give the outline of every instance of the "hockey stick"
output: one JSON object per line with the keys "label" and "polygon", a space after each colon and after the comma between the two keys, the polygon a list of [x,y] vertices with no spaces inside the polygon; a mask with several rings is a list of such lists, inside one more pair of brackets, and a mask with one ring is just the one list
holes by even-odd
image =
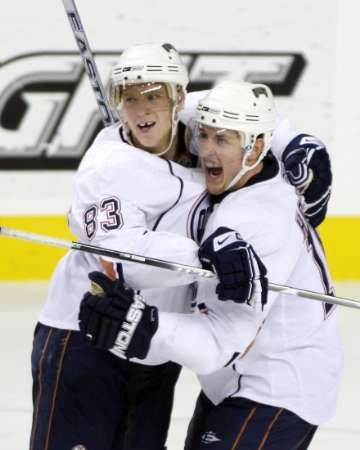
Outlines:
{"label": "hockey stick", "polygon": [[113,258],[122,261],[135,262],[137,263],[184,273],[192,274],[207,278],[214,278],[215,276],[213,272],[199,268],[158,259],[110,249],[74,241],[70,241],[33,233],[13,229],[6,227],[0,226],[0,235],[22,239],[52,246],[66,248],[70,250],[77,250],[102,256]]}
{"label": "hockey stick", "polygon": [[95,96],[105,127],[109,126],[116,122],[111,110],[104,87],[101,81],[95,61],[89,44],[76,6],[74,0],[63,0],[63,4],[68,17],[69,21],[71,27],[81,55],[83,60],[85,69]]}
{"label": "hockey stick", "polygon": [[[70,241],[37,234],[13,229],[8,227],[0,226],[0,235],[17,238],[43,244],[91,253],[101,256],[110,257],[122,261],[132,262],[174,271],[195,275],[204,278],[213,279],[218,277],[212,272],[204,269],[163,260],[119,251],[74,241]],[[332,296],[307,290],[299,289],[272,283],[267,284],[271,291],[292,295],[312,300],[324,302],[331,304],[349,307],[356,309],[360,309],[360,302],[356,300]]]}

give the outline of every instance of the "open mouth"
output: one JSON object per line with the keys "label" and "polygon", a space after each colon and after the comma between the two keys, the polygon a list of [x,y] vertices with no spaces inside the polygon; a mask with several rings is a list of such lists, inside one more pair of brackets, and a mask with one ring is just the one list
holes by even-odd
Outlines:
{"label": "open mouth", "polygon": [[152,121],[148,121],[146,122],[142,122],[137,124],[137,126],[141,131],[145,131],[145,132],[151,129],[155,124],[156,123]]}
{"label": "open mouth", "polygon": [[221,167],[206,167],[206,171],[209,178],[216,178],[222,175],[223,171],[223,168]]}

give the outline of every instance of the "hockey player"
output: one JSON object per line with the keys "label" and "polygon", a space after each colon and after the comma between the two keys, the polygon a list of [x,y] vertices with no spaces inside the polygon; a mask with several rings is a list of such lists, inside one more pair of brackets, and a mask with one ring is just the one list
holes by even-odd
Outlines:
{"label": "hockey player", "polygon": [[[194,156],[187,151],[184,125],[178,121],[185,99],[185,92],[188,79],[185,67],[172,45],[137,45],[124,52],[112,75],[111,97],[122,118],[122,122],[102,131],[86,154],[75,177],[69,224],[79,240],[112,248],[198,266],[197,245],[192,239],[202,235],[202,223],[208,207],[202,176],[170,160],[194,166]],[[87,274],[94,270],[104,270],[102,263],[113,277],[125,275],[126,282],[143,291],[149,302],[163,311],[187,311],[193,291],[188,286],[192,277],[168,274],[129,264],[115,267],[107,262],[101,262],[93,256],[70,251],[59,263],[53,275],[47,299],[36,328],[32,356],[34,412],[31,439],[31,450],[42,449],[46,442],[49,450],[80,445],[101,449],[161,450],[165,444],[172,403],[173,389],[180,370],[176,363],[165,363],[153,369],[122,361],[83,345],[78,332],[78,314],[81,297],[88,287]],[[325,149],[318,149],[311,158],[303,159],[313,144],[298,148],[294,143],[297,135],[281,120],[275,133],[278,156],[292,148],[290,172],[295,174],[304,166],[307,172],[302,171],[301,184],[322,180],[317,175],[320,166],[330,173],[330,167],[321,155],[327,155]],[[191,117],[191,104],[184,112],[184,123]],[[192,220],[187,220],[191,210],[194,214]],[[142,432],[138,433],[140,422]]]}
{"label": "hockey player", "polygon": [[[99,134],[83,159],[74,180],[73,193],[69,224],[79,240],[140,254],[145,254],[168,260],[175,259],[189,265],[199,265],[197,244],[186,236],[186,220],[192,206],[204,192],[205,187],[201,176],[167,159],[184,160],[191,166],[194,157],[187,152],[184,143],[184,126],[178,125],[178,115],[183,106],[188,78],[186,69],[174,48],[166,44],[135,46],[124,52],[112,73],[111,97],[122,117],[122,122],[104,130]],[[84,346],[78,331],[78,313],[80,300],[88,285],[87,273],[95,269],[102,270],[101,262],[95,256],[69,252],[59,263],[54,273],[45,305],[41,313],[35,333],[32,361],[34,386],[34,410],[31,443],[31,450],[49,450],[70,449],[78,445],[97,450],[124,449],[160,450],[164,448],[172,405],[173,389],[180,370],[177,364],[167,363],[153,369],[120,361],[114,357]],[[188,284],[193,280],[185,274],[182,280],[173,275],[165,278],[159,269],[157,277],[145,265],[140,275],[132,265],[117,266],[113,272],[125,273],[126,279],[139,289],[145,288],[150,300],[166,311],[185,311],[190,302]],[[136,426],[141,422],[141,432]]]}
{"label": "hockey player", "polygon": [[282,182],[278,164],[270,150],[275,121],[273,98],[267,86],[247,83],[223,83],[213,89],[199,105],[197,114],[200,156],[212,207],[199,250],[199,257],[205,269],[214,268],[220,282],[206,281],[200,283],[197,295],[198,313],[190,314],[159,312],[156,307],[145,304],[142,297],[120,283],[112,283],[100,273],[93,273],[89,276],[103,291],[103,295],[87,293],[81,305],[80,316],[80,329],[96,347],[108,349],[122,358],[138,357],[147,362],[160,358],[164,361],[175,361],[192,369],[198,374],[202,388],[187,436],[186,450],[201,450],[210,447],[216,450],[235,449],[306,450],[318,426],[334,414],[342,357],[336,327],[336,315],[334,306],[267,291],[267,278],[273,282],[332,294],[332,288],[324,254],[318,236],[303,217],[293,188]]}

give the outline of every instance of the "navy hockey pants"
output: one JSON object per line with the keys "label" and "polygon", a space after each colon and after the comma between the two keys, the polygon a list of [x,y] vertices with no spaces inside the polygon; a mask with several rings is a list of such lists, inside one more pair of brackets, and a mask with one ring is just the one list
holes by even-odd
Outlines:
{"label": "navy hockey pants", "polygon": [[95,349],[83,342],[78,332],[53,328],[38,324],[35,331],[32,356],[33,394],[33,421],[29,450],[164,450],[173,400],[174,387],[180,372],[180,367],[172,362],[159,366],[148,367],[121,360],[107,351]]}
{"label": "navy hockey pants", "polygon": [[227,398],[216,407],[202,392],[198,398],[194,414],[190,423],[185,445],[185,450],[203,450],[211,448],[211,450],[307,450],[317,428],[317,427],[306,422],[293,413],[285,409],[261,404],[242,398]]}

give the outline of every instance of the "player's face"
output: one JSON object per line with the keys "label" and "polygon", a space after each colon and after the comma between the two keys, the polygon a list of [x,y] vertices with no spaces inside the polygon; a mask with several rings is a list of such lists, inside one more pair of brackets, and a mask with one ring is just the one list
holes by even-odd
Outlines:
{"label": "player's face", "polygon": [[132,136],[133,141],[136,146],[152,153],[157,153],[166,149],[169,143],[171,134],[172,107],[172,103],[164,84],[160,83],[146,83],[148,84],[130,85],[125,87],[122,95],[123,103],[123,112]]}
{"label": "player's face", "polygon": [[207,188],[210,193],[215,195],[223,193],[234,178],[240,171],[244,153],[242,146],[242,138],[236,131],[221,129],[204,126],[200,126],[198,130],[199,154],[206,180]]}

